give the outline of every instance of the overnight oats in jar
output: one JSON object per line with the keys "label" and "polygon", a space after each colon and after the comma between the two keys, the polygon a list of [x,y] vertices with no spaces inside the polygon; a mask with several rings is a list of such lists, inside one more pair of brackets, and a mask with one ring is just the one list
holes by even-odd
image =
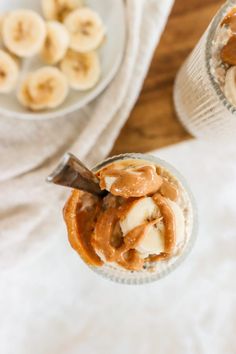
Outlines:
{"label": "overnight oats in jar", "polygon": [[102,198],[80,190],[73,190],[64,208],[64,216],[67,227],[69,241],[71,245],[84,261],[97,273],[117,282],[129,284],[141,284],[159,279],[174,269],[185,257],[191,248],[195,235],[196,218],[192,195],[182,177],[173,167],[158,158],[142,154],[125,154],[110,158],[95,167],[93,171],[99,181],[100,186],[105,192]]}
{"label": "overnight oats in jar", "polygon": [[214,38],[211,49],[210,69],[212,76],[224,94],[227,100],[236,108],[236,5],[230,9],[226,11],[226,13],[218,27],[215,33]]}
{"label": "overnight oats in jar", "polygon": [[236,45],[236,0],[225,3],[215,16],[204,34],[190,55],[180,69],[176,78],[174,90],[174,99],[176,112],[183,125],[195,136],[206,138],[234,138],[236,131]]}

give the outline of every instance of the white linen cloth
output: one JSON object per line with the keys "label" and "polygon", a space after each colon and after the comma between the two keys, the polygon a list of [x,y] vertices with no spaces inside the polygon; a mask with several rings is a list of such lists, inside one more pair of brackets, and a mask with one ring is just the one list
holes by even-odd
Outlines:
{"label": "white linen cloth", "polygon": [[69,247],[62,220],[57,219],[61,232],[49,238],[41,252],[26,258],[15,268],[8,269],[1,278],[0,305],[0,353],[9,354],[128,354],[132,353],[139,354],[165,354],[169,353],[180,354],[234,354],[236,346],[235,328],[236,324],[236,284],[235,280],[236,264],[235,252],[236,248],[236,147],[232,145],[219,145],[195,140],[157,151],[154,154],[175,165],[186,178],[196,198],[199,214],[199,228],[198,237],[194,248],[183,264],[176,270],[161,281],[147,285],[133,286],[114,284],[92,272]]}
{"label": "white linen cloth", "polygon": [[91,164],[106,155],[133,105],[138,94],[154,48],[159,37],[172,2],[167,0],[128,0],[126,4],[129,30],[129,35],[124,62],[117,76],[106,91],[90,106],[72,116],[53,121],[37,122],[14,121],[0,117],[0,149],[1,163],[0,186],[1,193],[0,214],[0,354],[110,354],[151,353],[234,354],[236,346],[235,332],[236,320],[236,288],[235,279],[236,220],[235,216],[236,204],[236,148],[230,144],[224,146],[194,141],[180,144],[154,153],[174,164],[187,179],[197,199],[200,223],[199,234],[194,250],[182,266],[171,275],[159,282],[144,286],[123,286],[109,282],[92,273],[69,246],[61,213],[67,191],[44,183],[45,177],[65,150],[71,150]]}
{"label": "white linen cloth", "polygon": [[90,165],[101,160],[107,155],[138,96],[154,50],[160,37],[172,4],[174,0],[125,0],[127,23],[127,43],[122,64],[115,78],[106,90],[91,104],[70,116],[46,121],[18,121],[4,117],[0,117],[0,154],[1,158],[0,189],[1,194],[0,213],[0,269],[15,265],[23,259],[30,256],[35,257],[36,253],[45,247],[48,239],[59,232],[61,215],[61,209],[68,191],[62,188],[45,184],[45,178],[51,171],[65,151],[72,151],[85,162]]}

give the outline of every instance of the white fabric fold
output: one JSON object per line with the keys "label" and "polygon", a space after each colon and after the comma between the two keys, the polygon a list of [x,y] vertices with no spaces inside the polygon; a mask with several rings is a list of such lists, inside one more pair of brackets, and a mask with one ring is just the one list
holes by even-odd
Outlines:
{"label": "white fabric fold", "polygon": [[124,2],[127,21],[127,40],[123,61],[114,79],[103,93],[92,103],[80,110],[68,116],[45,121],[20,121],[0,116],[0,150],[1,162],[0,185],[1,196],[0,211],[0,269],[18,265],[18,261],[23,261],[28,257],[34,257],[43,249],[48,238],[52,237],[64,229],[61,212],[68,190],[58,187],[46,184],[45,179],[61,157],[67,151],[72,151],[86,163],[92,166],[107,155],[136,100],[140,91],[154,51],[166,22],[173,0],[128,0]]}

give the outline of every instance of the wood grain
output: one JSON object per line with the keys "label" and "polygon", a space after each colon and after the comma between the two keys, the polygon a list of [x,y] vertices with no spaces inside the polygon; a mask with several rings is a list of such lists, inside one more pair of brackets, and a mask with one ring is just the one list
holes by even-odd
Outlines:
{"label": "wood grain", "polygon": [[115,154],[127,152],[145,152],[186,140],[191,138],[176,117],[172,101],[173,85],[175,76],[179,68],[185,59],[197,42],[205,30],[211,19],[219,8],[224,2],[223,0],[176,0],[176,1],[159,44],[154,54],[153,59],[140,96],[132,112],[115,143],[113,148],[110,154]]}

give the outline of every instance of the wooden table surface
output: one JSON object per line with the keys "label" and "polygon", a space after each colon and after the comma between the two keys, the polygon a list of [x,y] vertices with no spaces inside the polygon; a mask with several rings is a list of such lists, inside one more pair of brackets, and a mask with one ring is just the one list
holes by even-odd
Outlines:
{"label": "wooden table surface", "polygon": [[160,42],[155,52],[149,71],[139,98],[131,114],[121,132],[110,154],[115,154],[127,152],[145,152],[176,143],[192,138],[181,125],[176,116],[173,105],[172,96],[174,79],[177,72],[182,63],[200,38],[210,21],[218,9],[224,2],[223,0],[176,0]]}

